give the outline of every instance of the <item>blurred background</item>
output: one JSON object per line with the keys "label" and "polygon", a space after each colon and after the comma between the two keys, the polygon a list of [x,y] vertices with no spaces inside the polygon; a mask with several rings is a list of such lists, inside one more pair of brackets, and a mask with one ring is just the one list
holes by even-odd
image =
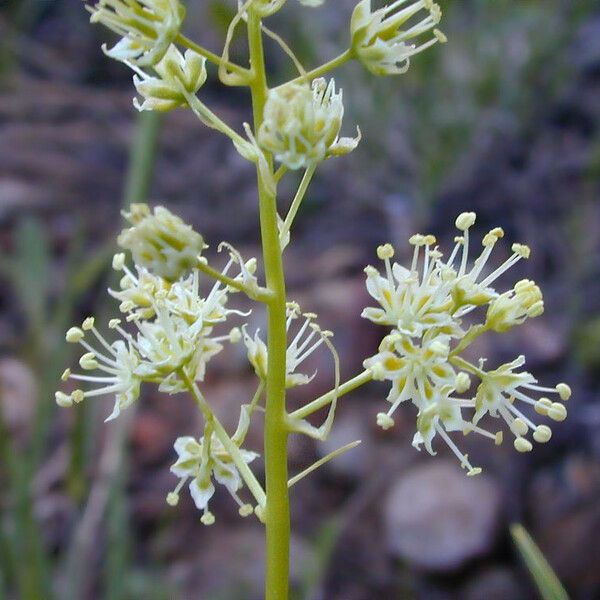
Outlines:
{"label": "blurred background", "polygon": [[[406,76],[375,80],[357,64],[346,65],[335,77],[344,91],[346,136],[359,124],[365,137],[353,155],[323,165],[303,206],[286,259],[290,296],[320,316],[320,325],[334,331],[346,378],[361,370],[362,360],[375,352],[382,332],[358,316],[368,303],[362,267],[374,262],[377,243],[394,242],[401,260],[408,255],[407,237],[416,231],[431,232],[450,245],[455,216],[466,209],[478,212],[475,236],[502,225],[508,240],[529,243],[533,257],[502,279],[503,288],[523,277],[534,278],[545,292],[546,314],[503,336],[486,338],[476,351],[495,365],[526,353],[529,368],[544,385],[567,380],[573,388],[568,420],[555,426],[552,442],[519,456],[508,442],[499,449],[466,437],[461,443],[485,475],[467,479],[443,447],[435,458],[411,448],[415,417],[410,406],[399,411],[395,429],[383,433],[374,423],[388,390],[373,383],[343,399],[330,441],[320,444],[294,438],[290,453],[292,473],[351,440],[362,439],[362,445],[292,488],[294,597],[299,600],[424,599],[428,600],[531,599],[539,597],[510,538],[508,525],[518,520],[530,531],[574,600],[600,599],[600,5],[593,0],[441,0],[448,43],[418,56]],[[63,341],[64,330],[91,313],[105,321],[118,310],[105,291],[112,281],[110,262],[123,204],[133,199],[162,203],[194,225],[214,249],[220,240],[233,241],[246,257],[259,254],[254,173],[227,141],[200,125],[188,111],[138,117],[132,106],[131,72],[99,51],[108,32],[90,25],[83,3],[70,0],[0,0],[0,598],[30,600],[251,600],[261,598],[264,555],[261,526],[251,519],[241,520],[229,497],[219,491],[213,504],[217,524],[204,528],[188,496],[173,510],[164,500],[177,481],[169,472],[175,436],[198,434],[200,424],[191,400],[163,396],[147,386],[140,401],[115,422],[103,424],[113,405],[110,399],[84,403],[71,411],[57,411],[53,398],[62,370],[77,358]],[[328,0],[320,10],[308,10],[291,0],[269,24],[286,38],[307,66],[315,66],[346,49],[353,0]],[[242,350],[234,348],[212,361],[204,392],[231,428],[254,383]],[[189,0],[186,34],[219,53],[234,1]],[[249,117],[247,92],[220,86],[213,73],[201,94],[206,103],[237,128]],[[314,358],[321,376],[290,400],[310,399],[332,386],[327,353]],[[294,75],[285,57],[269,44],[273,83]],[[294,175],[282,183],[282,203],[293,194]],[[260,430],[251,431],[250,447],[260,449]],[[244,60],[244,44],[234,43],[234,59]],[[148,187],[138,176],[155,167]],[[263,314],[251,316],[251,330],[263,323]]]}

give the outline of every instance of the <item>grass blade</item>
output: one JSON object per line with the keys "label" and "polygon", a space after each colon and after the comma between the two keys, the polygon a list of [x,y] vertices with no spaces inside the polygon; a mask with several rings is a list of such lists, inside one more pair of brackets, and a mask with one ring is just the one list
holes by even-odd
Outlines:
{"label": "grass blade", "polygon": [[510,526],[510,532],[514,542],[518,549],[539,591],[540,595],[543,600],[569,600],[569,596],[556,575],[539,548],[535,543],[527,531],[522,525],[515,523]]}

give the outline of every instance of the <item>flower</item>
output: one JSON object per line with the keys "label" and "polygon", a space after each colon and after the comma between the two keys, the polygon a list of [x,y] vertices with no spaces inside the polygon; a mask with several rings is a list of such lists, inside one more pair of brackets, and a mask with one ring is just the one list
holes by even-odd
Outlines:
{"label": "flower", "polygon": [[[288,303],[286,308],[287,318],[286,328],[289,332],[294,322],[302,316],[304,321],[289,344],[286,353],[286,387],[289,388],[307,384],[314,378],[316,372],[311,375],[295,372],[298,367],[320,346],[332,335],[329,331],[322,330],[314,321],[316,315],[312,313],[301,313],[299,306],[295,303]],[[267,346],[259,335],[259,329],[252,338],[247,332],[247,325],[242,327],[243,340],[247,348],[248,359],[254,369],[256,374],[261,380],[266,381],[268,360]]]}
{"label": "flower", "polygon": [[[80,359],[79,364],[84,371],[90,371],[97,370],[103,372],[102,376],[93,376],[85,374],[74,374],[68,369],[64,372],[62,377],[63,381],[70,379],[80,382],[99,384],[98,388],[88,391],[77,389],[68,395],[61,391],[56,392],[55,397],[58,404],[62,407],[67,407],[79,402],[86,398],[115,393],[115,404],[112,412],[106,420],[111,420],[117,417],[123,409],[131,405],[139,396],[142,379],[137,370],[141,362],[141,358],[134,345],[121,340],[110,343],[99,333],[94,324],[94,320],[91,316],[85,320],[81,327],[72,327],[67,331],[66,340],[71,343],[78,343],[83,346],[86,352]],[[102,346],[103,351],[98,350],[88,343],[85,338],[89,330]]]}
{"label": "flower", "polygon": [[272,153],[276,159],[290,169],[309,168],[329,156],[345,154],[353,150],[360,140],[360,131],[356,138],[339,138],[344,111],[341,90],[336,93],[334,79],[327,82],[322,77],[313,81],[311,86],[299,83],[291,83],[270,90],[267,99],[264,110],[264,119],[257,136],[258,144],[265,150]]}
{"label": "flower", "polygon": [[524,437],[531,428],[535,441],[542,443],[549,441],[552,429],[545,425],[536,425],[519,409],[514,405],[517,400],[532,406],[537,413],[558,422],[563,421],[567,415],[566,407],[561,402],[553,402],[546,397],[536,399],[532,397],[532,391],[535,395],[544,394],[556,394],[563,400],[567,400],[571,394],[570,388],[563,383],[551,388],[539,386],[536,379],[527,371],[518,372],[514,371],[525,364],[525,357],[521,355],[511,362],[502,365],[494,370],[480,373],[481,381],[474,400],[475,412],[473,423],[477,424],[485,414],[503,418],[515,436],[514,446],[520,453],[532,450],[531,442]]}
{"label": "flower", "polygon": [[[380,306],[365,308],[361,316],[392,329],[381,342],[378,353],[363,362],[373,379],[392,382],[387,398],[391,405],[388,411],[377,414],[377,424],[385,430],[394,426],[393,414],[401,403],[409,400],[418,411],[413,445],[418,449],[422,444],[433,454],[432,441],[438,434],[471,476],[480,472],[458,448],[449,436],[449,432],[477,433],[500,444],[504,438],[501,431],[493,433],[478,425],[485,416],[503,419],[515,437],[514,448],[521,452],[531,451],[533,443],[525,437],[531,429],[534,442],[545,443],[551,438],[550,426],[536,424],[516,405],[517,401],[529,405],[539,414],[556,421],[565,420],[567,412],[563,404],[540,394],[557,394],[562,401],[571,396],[571,389],[563,382],[553,388],[539,386],[531,373],[516,370],[526,362],[522,356],[489,372],[484,370],[485,358],[472,365],[461,353],[478,337],[488,331],[503,333],[531,318],[542,314],[544,306],[541,291],[533,281],[523,279],[503,293],[491,286],[513,266],[530,255],[529,247],[513,243],[511,256],[494,269],[487,269],[494,246],[505,236],[501,228],[494,228],[483,237],[481,254],[469,264],[470,229],[476,221],[476,213],[466,212],[459,215],[454,224],[462,234],[455,239],[455,245],[448,259],[438,250],[434,236],[417,234],[409,239],[414,248],[410,269],[391,262],[395,251],[389,243],[378,247],[377,253],[385,266],[385,276],[372,266],[367,267],[367,290]],[[473,322],[466,328],[462,317],[480,309],[483,323]],[[475,394],[469,394],[473,378],[479,379]]]}
{"label": "flower", "polygon": [[[417,0],[402,8],[409,0],[397,0],[375,11],[371,7],[371,0],[363,0],[355,7],[351,20],[352,49],[356,56],[370,72],[376,75],[404,74],[410,66],[410,57],[425,50],[438,42],[446,43],[446,36],[436,28],[441,18],[441,8],[431,0]],[[433,35],[421,43],[415,41],[431,30]],[[411,21],[412,17],[428,13],[419,20]]]}
{"label": "flower", "polygon": [[195,94],[206,81],[207,75],[205,64],[207,60],[192,50],[186,50],[183,55],[175,46],[171,45],[161,60],[155,65],[154,70],[157,76],[150,75],[133,65],[131,65],[137,73],[133,77],[134,86],[143,99],[142,104],[135,97],[133,103],[138,111],[153,110],[164,112],[188,104],[188,96]]}
{"label": "flower", "polygon": [[513,289],[502,294],[490,303],[487,314],[487,326],[494,331],[502,333],[523,322],[528,318],[540,316],[544,310],[544,305],[540,288],[532,281],[525,279],[518,282]]}
{"label": "flower", "polygon": [[169,281],[176,280],[196,265],[201,252],[206,248],[202,236],[196,232],[179,218],[162,206],[156,206],[152,215],[147,204],[132,204],[130,211],[123,216],[132,223],[133,227],[123,230],[118,238],[118,242],[121,247],[131,251],[135,263],[146,268],[151,272]]}
{"label": "flower", "polygon": [[[456,390],[451,386],[444,386],[435,389],[435,393],[426,407],[421,409],[417,417],[417,431],[413,437],[412,446],[419,450],[422,443],[430,454],[435,455],[432,446],[432,441],[436,434],[440,435],[460,461],[462,467],[466,469],[468,477],[481,474],[481,468],[472,466],[467,455],[462,453],[450,438],[447,432],[460,431],[464,432],[468,431],[469,425],[462,417],[462,408],[459,400],[449,395]],[[492,436],[497,440],[501,440],[501,436]]]}
{"label": "flower", "polygon": [[[173,446],[179,458],[171,467],[171,472],[181,479],[179,484],[167,497],[168,504],[174,505],[178,503],[180,490],[187,481],[192,478],[189,488],[192,497],[197,508],[205,513],[201,519],[204,524],[209,525],[214,522],[214,517],[208,509],[208,504],[215,492],[213,478],[225,487],[240,507],[240,514],[244,516],[252,512],[251,508],[240,500],[237,492],[242,486],[242,480],[238,470],[231,456],[212,429],[211,425],[207,423],[203,436],[198,440],[189,436],[179,437]],[[239,453],[245,463],[249,463],[259,456],[254,452],[239,448]],[[233,437],[234,443],[239,444],[241,439],[240,430],[248,427],[248,422],[244,422],[241,416],[238,431]]]}
{"label": "flower", "polygon": [[[431,247],[436,241],[434,236],[415,235],[409,239],[414,248],[412,265],[410,271],[396,263],[391,266],[390,259],[394,254],[394,250],[390,244],[378,247],[378,257],[384,261],[386,273],[385,278],[372,266],[366,267],[368,293],[380,304],[381,308],[369,307],[363,310],[362,317],[379,324],[392,326],[407,336],[421,336],[425,330],[436,326],[451,336],[457,336],[462,334],[459,322],[454,319],[451,310],[452,305],[451,288],[443,278],[437,264],[440,254],[436,250],[432,251]],[[425,255],[421,277],[417,270],[420,250],[423,246]]]}
{"label": "flower", "polygon": [[161,60],[179,33],[186,9],[178,0],[99,0],[95,6],[87,7],[91,14],[90,21],[93,23],[100,22],[122,38],[116,45],[109,49],[103,44],[102,49],[110,58],[142,66],[154,66]]}
{"label": "flower", "polygon": [[456,372],[448,360],[450,349],[450,339],[448,335],[433,333],[423,338],[421,345],[417,345],[408,337],[397,332],[385,337],[380,346],[379,353],[364,361],[364,366],[372,372],[374,379],[392,381],[392,386],[387,399],[393,405],[387,413],[378,415],[379,423],[385,430],[393,425],[392,415],[400,403],[410,399],[419,409],[423,409],[434,395],[434,390],[445,385],[451,385],[455,382]]}

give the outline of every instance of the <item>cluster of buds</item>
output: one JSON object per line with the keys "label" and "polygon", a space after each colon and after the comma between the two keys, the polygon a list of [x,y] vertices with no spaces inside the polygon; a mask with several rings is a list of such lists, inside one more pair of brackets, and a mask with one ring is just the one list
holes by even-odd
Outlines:
{"label": "cluster of buds", "polygon": [[[352,50],[355,55],[372,74],[379,75],[390,75],[406,73],[410,65],[410,57],[425,50],[437,42],[446,43],[446,36],[435,26],[441,21],[441,8],[432,0],[417,0],[405,6],[409,0],[397,0],[379,9],[372,11],[371,0],[361,0],[354,10],[351,21]],[[430,31],[432,35],[421,42],[417,41]]]}
{"label": "cluster of buds", "polygon": [[[366,268],[368,291],[380,306],[365,308],[362,317],[393,329],[382,341],[378,353],[365,361],[365,367],[371,371],[374,379],[391,381],[391,389],[388,396],[391,408],[377,416],[378,424],[386,430],[394,425],[393,414],[401,402],[410,401],[418,411],[416,432],[412,444],[418,449],[422,443],[433,454],[432,442],[437,433],[445,441],[471,476],[480,472],[457,447],[448,434],[453,431],[476,432],[501,444],[503,437],[502,431],[490,432],[480,427],[479,422],[486,415],[503,419],[514,436],[514,447],[521,452],[531,451],[533,445],[527,436],[531,430],[533,440],[542,444],[551,438],[551,430],[547,425],[534,423],[518,404],[529,405],[540,415],[559,422],[567,418],[564,402],[571,396],[570,388],[563,382],[554,387],[541,387],[530,373],[520,370],[526,361],[522,356],[493,370],[485,370],[485,358],[474,365],[461,356],[466,347],[486,331],[505,332],[531,318],[542,315],[544,307],[541,292],[534,282],[526,279],[520,281],[509,291],[498,293],[492,284],[511,267],[530,254],[529,247],[513,243],[511,256],[500,266],[488,273],[486,267],[494,246],[505,234],[497,227],[484,236],[482,253],[469,266],[469,230],[475,222],[475,213],[463,213],[455,221],[461,233],[448,260],[438,249],[434,236],[417,234],[409,238],[414,251],[410,270],[391,262],[395,250],[388,244],[378,247],[378,256],[385,264],[385,274],[370,266]],[[466,326],[462,317],[486,306],[483,323]],[[479,379],[479,383],[475,388],[471,378]],[[549,400],[553,394],[561,401]],[[470,419],[464,415],[471,410]]]}
{"label": "cluster of buds", "polygon": [[273,154],[277,160],[290,169],[308,168],[330,156],[337,156],[349,153],[356,147],[360,139],[360,134],[355,138],[339,138],[344,111],[341,89],[336,92],[334,79],[327,83],[325,79],[320,78],[313,81],[311,86],[301,83],[292,83],[270,90],[264,109],[264,119],[258,134],[258,142],[261,148]]}
{"label": "cluster of buds", "polygon": [[150,75],[132,64],[131,66],[136,72],[133,78],[134,85],[137,91],[144,100],[141,104],[138,99],[134,98],[134,105],[138,111],[151,110],[165,112],[181,106],[188,105],[190,96],[195,95],[206,80],[207,75],[204,58],[192,50],[187,50],[183,55],[175,46],[171,45],[163,57],[154,67],[155,74]]}
{"label": "cluster of buds", "polygon": [[[214,328],[226,321],[230,314],[242,314],[226,307],[230,288],[218,281],[204,298],[200,293],[199,271],[193,265],[198,265],[199,253],[205,246],[201,236],[162,206],[157,207],[152,214],[146,205],[133,205],[127,216],[134,226],[124,231],[119,238],[122,245],[132,251],[136,268],[130,271],[125,262],[125,253],[116,254],[113,260],[113,268],[123,273],[118,290],[110,290],[111,295],[120,301],[120,310],[126,321],[135,327],[134,334],[122,327],[121,319],[111,319],[107,326],[119,336],[115,342],[108,342],[96,328],[93,317],[86,319],[81,326],[69,329],[66,336],[68,342],[81,344],[86,351],[78,363],[84,371],[102,371],[102,375],[76,374],[67,369],[62,378],[99,385],[96,389],[85,391],[77,389],[68,394],[58,391],[55,398],[60,406],[69,406],[86,398],[115,393],[116,401],[110,420],[138,398],[142,381],[159,384],[161,390],[174,393],[187,389],[182,374],[190,381],[203,381],[207,362],[223,348],[222,341],[238,342],[242,333],[236,328],[221,336],[212,335]],[[232,254],[223,271],[224,276],[236,263],[240,271],[234,280],[241,281],[252,276],[238,254]],[[101,348],[93,347],[85,336],[90,333]]]}
{"label": "cluster of buds", "polygon": [[179,0],[99,0],[95,6],[88,8],[91,13],[91,22],[103,24],[122,38],[114,47],[108,49],[105,44],[102,49],[111,58],[143,67],[154,66],[163,58],[179,33],[185,14],[185,9]]}

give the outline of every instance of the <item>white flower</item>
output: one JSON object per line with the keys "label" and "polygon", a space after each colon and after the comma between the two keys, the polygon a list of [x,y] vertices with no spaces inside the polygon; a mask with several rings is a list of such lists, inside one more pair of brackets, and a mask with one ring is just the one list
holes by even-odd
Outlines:
{"label": "white flower", "polygon": [[[569,398],[571,390],[564,382],[553,388],[541,387],[529,372],[514,372],[525,363],[523,356],[488,373],[482,369],[486,359],[480,358],[478,366],[465,359],[461,353],[481,335],[489,331],[502,333],[532,317],[542,314],[544,308],[541,291],[535,283],[524,278],[509,290],[501,294],[491,287],[505,272],[530,253],[529,247],[513,243],[511,256],[491,272],[485,270],[495,244],[505,235],[501,228],[494,228],[482,240],[483,249],[473,264],[469,264],[469,231],[476,221],[476,213],[466,212],[459,215],[455,224],[462,233],[448,259],[437,249],[434,236],[417,234],[409,239],[415,247],[410,270],[390,262],[395,250],[388,244],[379,247],[376,254],[385,263],[385,277],[372,267],[367,267],[367,289],[380,306],[366,308],[361,316],[393,329],[382,341],[378,353],[363,362],[373,379],[391,381],[391,389],[386,399],[392,404],[388,411],[377,414],[377,424],[385,430],[394,426],[393,414],[399,405],[408,400],[418,408],[417,429],[413,443],[418,449],[422,443],[433,454],[432,441],[438,433],[472,476],[479,473],[449,437],[448,432],[476,433],[502,444],[502,432],[493,433],[477,425],[484,416],[501,417],[515,436],[514,447],[521,452],[532,450],[532,444],[525,436],[532,429],[534,441],[542,443],[549,441],[552,431],[547,425],[535,425],[515,404],[519,401],[533,406],[536,412],[557,421],[565,420],[567,413],[564,405],[538,395],[556,393],[563,401]],[[486,305],[488,310],[482,313],[483,323],[473,323],[463,330],[462,317]],[[473,377],[481,380],[474,395],[468,395]],[[421,275],[418,270],[422,246],[424,250]]]}
{"label": "white flower", "polygon": [[307,84],[291,83],[270,90],[264,109],[264,119],[257,136],[258,144],[265,150],[272,153],[278,161],[291,169],[307,168],[323,160],[328,156],[344,154],[354,149],[359,142],[360,132],[357,138],[339,138],[344,111],[341,90],[336,93],[334,79],[327,82],[321,78],[313,81],[311,88]]}
{"label": "white flower", "polygon": [[[522,259],[529,259],[530,251],[528,246],[516,243],[512,245],[512,255],[503,263],[489,274],[483,273],[496,243],[504,237],[504,231],[498,227],[491,230],[483,238],[482,243],[483,249],[469,270],[469,257],[470,241],[469,230],[475,222],[476,218],[475,213],[461,213],[456,220],[456,227],[464,234],[455,239],[456,244],[447,262],[439,261],[439,267],[442,278],[448,281],[451,286],[451,293],[454,303],[454,310],[457,317],[463,316],[477,307],[488,303],[498,297],[498,293],[491,286],[497,279]],[[455,266],[457,260],[459,264]]]}
{"label": "white flower", "polygon": [[[352,49],[356,56],[370,72],[376,75],[389,75],[406,73],[410,65],[410,57],[430,47],[437,42],[445,42],[446,38],[442,32],[435,28],[441,18],[441,8],[431,0],[416,0],[403,7],[410,0],[397,0],[375,11],[371,7],[371,0],[361,0],[354,10],[351,21]],[[422,42],[417,41],[431,31],[433,33]]]}
{"label": "white flower", "polygon": [[156,76],[147,73],[132,65],[137,74],[133,76],[133,82],[137,91],[143,99],[141,105],[138,99],[134,98],[133,104],[139,111],[152,110],[164,112],[188,104],[187,95],[194,95],[206,81],[207,75],[205,64],[206,59],[188,48],[183,55],[173,44],[154,68]]}
{"label": "white flower", "polygon": [[469,430],[470,424],[463,419],[461,409],[461,400],[450,396],[455,390],[450,386],[444,386],[440,388],[435,388],[435,392],[428,404],[420,410],[417,419],[417,431],[413,438],[412,445],[419,450],[422,443],[430,454],[435,455],[432,446],[433,440],[437,433],[444,441],[461,462],[461,466],[466,469],[469,476],[473,476],[481,473],[481,468],[472,466],[467,455],[462,453],[450,438],[447,432],[459,431],[464,432]]}
{"label": "white flower", "polygon": [[123,230],[118,238],[118,242],[121,247],[131,251],[135,263],[146,268],[151,272],[169,281],[177,280],[196,265],[201,252],[206,248],[202,236],[196,232],[179,218],[162,206],[156,206],[152,215],[148,206],[144,204],[133,204],[129,213],[124,213],[125,218],[131,222],[133,227]]}
{"label": "white flower", "polygon": [[178,0],[99,0],[95,6],[87,8],[91,13],[90,22],[100,22],[122,38],[115,46],[109,49],[103,44],[103,51],[110,57],[117,60],[136,64],[142,66],[151,66],[159,62],[179,33],[186,10]]}
{"label": "white flower", "polygon": [[114,270],[123,270],[124,274],[119,283],[120,291],[108,289],[110,295],[120,301],[120,311],[128,314],[127,320],[142,319],[151,319],[155,317],[155,298],[169,294],[172,288],[163,278],[153,274],[143,267],[135,266],[136,274],[124,265],[124,255],[118,253],[113,261]]}
{"label": "white flower", "polygon": [[139,330],[135,344],[143,360],[137,370],[146,379],[160,383],[168,376],[187,366],[195,355],[198,343],[201,339],[203,330],[203,323],[201,319],[190,325],[187,321],[170,313],[164,304],[159,302],[155,304],[157,315],[155,321],[134,321]]}
{"label": "white flower", "polygon": [[559,384],[554,388],[539,386],[536,379],[526,371],[516,372],[514,371],[525,364],[525,356],[520,356],[513,361],[502,365],[497,369],[480,373],[481,381],[474,400],[476,410],[472,423],[477,424],[483,416],[489,413],[493,417],[500,417],[505,420],[515,438],[514,447],[521,452],[531,451],[533,445],[524,437],[531,428],[535,441],[543,443],[550,439],[551,431],[547,425],[535,425],[522,411],[515,406],[516,401],[533,406],[536,412],[558,422],[563,421],[567,415],[566,407],[561,402],[553,402],[547,397],[535,398],[531,395],[556,394],[563,400],[567,400],[571,394],[570,388],[565,384]]}
{"label": "white flower", "polygon": [[409,399],[419,409],[425,408],[434,395],[436,388],[455,383],[456,372],[448,361],[450,349],[450,337],[444,334],[432,335],[422,339],[421,345],[415,344],[409,336],[393,333],[383,340],[378,354],[364,361],[364,366],[372,372],[374,379],[391,381],[392,385],[387,400],[393,404],[388,413],[378,415],[379,424],[386,429],[393,425],[392,415],[400,404]]}
{"label": "white flower", "polygon": [[[106,420],[111,420],[117,417],[121,410],[131,405],[139,396],[142,379],[137,372],[141,359],[135,347],[130,343],[119,340],[109,344],[94,326],[94,319],[90,317],[85,320],[81,328],[73,327],[66,334],[67,341],[71,343],[79,343],[85,348],[86,352],[80,359],[79,364],[84,371],[102,371],[102,375],[73,374],[68,368],[63,375],[62,380],[72,379],[76,381],[97,384],[98,388],[88,391],[78,389],[68,395],[60,391],[56,393],[57,403],[62,406],[70,406],[74,402],[79,402],[86,398],[115,393],[115,404],[112,413]],[[103,349],[103,351],[98,350],[86,341],[85,334],[90,330]]]}
{"label": "white flower", "polygon": [[[420,336],[429,328],[435,327],[452,336],[458,336],[462,334],[459,321],[454,318],[450,310],[453,303],[450,294],[451,288],[441,276],[437,261],[441,255],[429,247],[436,242],[433,236],[414,235],[409,242],[415,246],[411,270],[407,269],[396,263],[391,266],[390,259],[395,252],[390,244],[378,247],[378,256],[385,262],[386,276],[384,277],[372,266],[366,267],[368,293],[380,304],[381,308],[369,307],[363,310],[362,316],[378,324],[392,326],[405,335]],[[421,247],[425,248],[423,266],[421,276],[417,271],[419,256]]]}
{"label": "white flower", "polygon": [[[240,514],[248,514],[247,507],[240,499],[237,492],[242,486],[242,479],[235,465],[231,456],[217,437],[209,424],[206,425],[204,435],[198,440],[188,436],[178,438],[173,446],[179,458],[171,467],[171,472],[181,479],[179,484],[167,497],[169,504],[177,504],[179,497],[179,491],[188,480],[192,478],[189,488],[192,497],[197,508],[204,512],[202,522],[208,525],[214,523],[214,516],[208,511],[208,504],[215,491],[213,479],[225,487],[240,507]],[[243,409],[238,430],[232,439],[238,446],[248,427],[247,413]],[[240,448],[239,453],[245,463],[250,463],[260,455]]]}
{"label": "white flower", "polygon": [[518,282],[513,289],[502,294],[491,302],[488,309],[486,322],[491,330],[501,333],[507,331],[516,325],[523,323],[526,319],[540,316],[544,310],[544,305],[540,288],[532,281],[524,279]]}
{"label": "white flower", "polygon": [[[289,333],[294,322],[302,316],[305,320],[298,328],[294,337],[288,345],[286,352],[286,387],[290,388],[309,383],[317,373],[310,375],[295,372],[307,358],[332,335],[329,331],[322,330],[314,321],[316,315],[312,313],[301,313],[299,306],[295,303],[288,303],[286,308],[287,316],[286,328]],[[248,350],[248,359],[254,369],[256,374],[261,380],[266,381],[267,376],[268,354],[266,345],[259,335],[259,330],[252,338],[248,333],[245,324],[242,328],[243,340]]]}

